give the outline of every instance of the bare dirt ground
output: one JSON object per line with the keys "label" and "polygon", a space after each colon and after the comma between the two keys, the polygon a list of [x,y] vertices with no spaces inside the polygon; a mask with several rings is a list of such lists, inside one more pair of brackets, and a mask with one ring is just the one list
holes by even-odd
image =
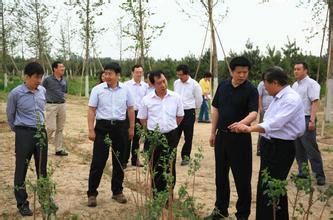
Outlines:
{"label": "bare dirt ground", "polygon": [[[57,192],[55,199],[59,209],[57,216],[61,219],[69,219],[78,217],[80,219],[132,219],[135,208],[133,194],[136,194],[140,187],[136,185],[136,176],[137,172],[136,168],[130,166],[126,169],[125,174],[124,192],[130,202],[122,206],[111,199],[110,175],[111,167],[111,159],[107,165],[99,188],[98,205],[95,209],[87,207],[87,198],[86,194],[90,164],[90,159],[92,152],[92,144],[87,138],[87,99],[71,96],[67,104],[67,118],[65,130],[65,145],[70,153],[68,157],[59,158],[54,155],[54,146],[49,144],[49,163],[52,162],[53,166],[57,167],[52,179],[56,182]],[[15,164],[14,143],[14,133],[10,131],[6,122],[5,109],[5,103],[1,102],[0,108],[0,219],[21,219],[16,207],[16,203],[13,192],[13,180]],[[193,150],[195,153],[200,145],[204,150],[204,158],[201,164],[202,167],[196,176],[195,193],[194,195],[199,203],[204,204],[204,206],[200,213],[202,217],[210,213],[213,207],[215,199],[215,176],[214,153],[213,148],[209,147],[208,140],[210,132],[210,124],[200,124],[196,123],[195,128],[193,146]],[[323,191],[329,184],[333,184],[333,133],[329,131],[330,137],[322,138],[318,137],[324,163],[327,180],[327,185],[321,188]],[[254,219],[255,215],[255,208],[256,188],[260,158],[255,155],[256,150],[257,134],[253,134],[253,164],[252,187],[252,211],[250,219]],[[188,167],[180,166],[180,153],[181,147],[178,147],[177,162],[177,180],[175,193],[181,184],[193,180],[187,176]],[[231,215],[231,220],[234,217],[237,195],[233,180],[231,173],[231,199],[229,211]],[[323,205],[319,202],[314,205],[313,212],[310,219],[318,219]],[[295,187],[289,184],[288,189],[288,194],[291,201],[294,199]],[[332,211],[332,207],[328,207],[325,211],[322,219],[328,219],[333,216],[328,212]],[[35,180],[34,172],[28,171],[27,179]],[[37,204],[37,218],[41,218],[39,204]],[[296,173],[297,169],[295,162],[290,172]],[[307,201],[307,197],[303,197],[301,201],[306,205]],[[30,202],[32,202],[32,192],[29,193]],[[188,189],[192,192],[192,186]],[[332,198],[330,203],[333,204]]]}

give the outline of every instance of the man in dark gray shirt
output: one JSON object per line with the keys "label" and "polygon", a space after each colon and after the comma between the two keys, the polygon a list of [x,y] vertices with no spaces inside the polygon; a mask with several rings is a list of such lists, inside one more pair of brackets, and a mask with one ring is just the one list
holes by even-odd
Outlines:
{"label": "man in dark gray shirt", "polygon": [[46,126],[49,139],[55,133],[54,141],[55,149],[55,154],[58,156],[66,156],[69,154],[65,150],[63,146],[63,131],[65,123],[66,117],[65,95],[68,90],[67,81],[63,76],[65,68],[61,62],[57,61],[52,64],[53,74],[49,76],[43,81],[43,85],[46,89]]}
{"label": "man in dark gray shirt", "polygon": [[[25,187],[25,179],[29,162],[33,154],[34,156],[37,176],[41,175],[44,177],[46,176],[47,158],[47,152],[48,148],[46,132],[43,127],[40,131],[45,133],[44,146],[40,147],[37,143],[41,141],[35,137],[37,130],[37,124],[44,125],[45,93],[45,88],[40,85],[44,72],[43,68],[39,63],[31,62],[24,68],[25,79],[25,83],[14,88],[9,94],[7,104],[7,115],[8,123],[12,131],[15,131],[15,153],[16,161],[15,166],[14,191],[18,209],[22,216],[32,216],[32,212],[29,207],[29,202],[27,199],[28,196]],[[39,162],[41,160],[41,166],[39,169]]]}

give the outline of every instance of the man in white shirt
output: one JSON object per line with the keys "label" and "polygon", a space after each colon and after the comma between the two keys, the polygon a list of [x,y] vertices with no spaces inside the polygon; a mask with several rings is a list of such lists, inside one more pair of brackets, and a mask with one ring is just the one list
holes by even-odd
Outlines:
{"label": "man in white shirt", "polygon": [[[138,110],[143,97],[147,94],[148,90],[148,84],[142,80],[142,77],[144,73],[143,67],[141,65],[137,64],[132,67],[132,79],[126,82],[125,83],[125,84],[128,88],[132,94],[135,103],[134,107],[135,117],[135,124],[140,123],[139,119],[137,119]],[[135,126],[133,141],[129,141],[125,154],[124,162],[123,167],[126,167],[131,153],[132,155],[131,162],[132,166],[143,167],[143,166],[140,162],[138,155],[138,152],[140,148],[140,144],[139,142],[140,138],[138,134],[138,131]]]}
{"label": "man in white shirt", "polygon": [[[93,141],[93,152],[89,176],[87,196],[88,196],[88,206],[93,207],[97,206],[97,202],[96,198],[98,194],[98,189],[105,165],[108,158],[109,157],[110,147],[112,147],[112,172],[111,189],[113,194],[111,198],[120,203],[126,203],[127,199],[123,193],[123,185],[124,173],[121,162],[124,157],[124,150],[127,146],[128,140],[133,138],[134,134],[134,109],[133,111],[134,101],[132,95],[124,84],[120,83],[119,80],[121,69],[118,63],[111,63],[104,66],[104,72],[105,82],[102,83],[94,87],[91,92],[88,105],[88,117],[89,140]],[[112,146],[105,142],[108,135],[112,142]],[[128,114],[129,122],[129,127],[126,118],[126,113]],[[94,127],[95,118],[96,122]]]}
{"label": "man in white shirt", "polygon": [[200,108],[203,100],[201,90],[199,83],[190,77],[189,67],[185,64],[179,64],[176,69],[176,73],[179,79],[174,82],[174,91],[180,95],[183,103],[185,115],[183,120],[178,127],[177,130],[178,139],[177,144],[178,145],[181,135],[184,131],[184,136],[185,142],[182,148],[181,155],[182,160],[181,162],[181,166],[188,165],[192,147],[193,132],[194,128],[195,118],[195,109]]}
{"label": "man in white shirt", "polygon": [[[267,185],[263,183],[262,171],[266,169],[271,177],[277,179],[286,180],[291,166],[294,160],[295,154],[295,140],[303,135],[305,130],[304,111],[302,101],[298,94],[288,85],[288,75],[279,67],[273,67],[265,71],[264,84],[268,94],[274,97],[264,116],[263,122],[253,126],[249,126],[242,124],[237,124],[230,127],[231,131],[248,133],[253,132],[258,132],[262,133],[261,158],[259,176],[257,187],[256,214],[256,220],[263,220],[272,219],[272,205],[268,205],[270,200],[265,192]],[[287,195],[279,197],[279,209],[276,210],[276,219],[282,220],[289,219],[288,208],[288,200]]]}
{"label": "man in white shirt", "polygon": [[[163,162],[162,158],[169,158],[177,146],[177,127],[183,118],[184,114],[183,106],[179,95],[167,89],[167,81],[162,71],[155,71],[150,73],[149,78],[155,88],[155,92],[151,92],[143,98],[137,117],[140,119],[142,125],[148,129],[148,132],[152,132],[158,128],[161,133],[164,134],[168,142],[169,148],[167,152],[162,146],[155,146],[148,144],[148,151],[152,153],[151,157],[154,175],[153,177],[152,184],[153,188],[158,192],[167,190],[167,182],[164,175]],[[172,164],[173,185],[172,189],[176,180],[175,159],[173,159]],[[167,172],[170,172],[169,161],[167,163]]]}
{"label": "man in white shirt", "polygon": [[315,173],[318,185],[325,185],[325,174],[324,174],[322,157],[316,141],[316,113],[319,107],[320,91],[320,86],[315,80],[311,79],[308,75],[308,66],[305,62],[301,62],[294,65],[294,74],[297,81],[293,84],[292,88],[299,94],[303,102],[306,126],[306,130],[303,136],[296,140],[296,159],[298,164],[299,176],[302,177],[306,177],[306,174],[302,173],[302,164],[307,164],[310,160],[311,170]]}

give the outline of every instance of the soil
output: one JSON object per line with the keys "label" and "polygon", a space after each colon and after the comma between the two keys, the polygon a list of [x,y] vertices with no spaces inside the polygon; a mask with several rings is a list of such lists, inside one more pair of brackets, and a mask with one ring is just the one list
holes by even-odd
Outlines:
{"label": "soil", "polygon": [[[142,184],[137,185],[136,180],[140,170],[140,178],[143,178],[142,169],[130,166],[125,170],[124,193],[128,199],[128,204],[119,204],[111,199],[110,175],[112,166],[110,158],[105,169],[99,189],[99,194],[97,199],[98,205],[95,209],[87,207],[87,198],[86,194],[92,151],[92,142],[87,139],[87,99],[71,96],[67,103],[67,118],[64,133],[65,145],[69,152],[67,157],[55,157],[53,144],[49,144],[48,160],[56,169],[52,177],[56,184],[57,192],[55,200],[59,208],[57,215],[60,219],[69,219],[79,217],[79,219],[132,219],[136,209],[134,199],[141,192]],[[6,103],[1,102],[0,107],[0,186],[0,218],[16,219],[21,217],[17,210],[15,198],[13,192],[13,180],[15,164],[14,139],[14,133],[10,131],[5,118],[5,111]],[[201,168],[196,175],[194,196],[203,206],[199,213],[201,217],[211,213],[215,200],[215,175],[214,152],[208,143],[210,131],[210,124],[195,123],[192,156],[197,150],[200,145],[203,149],[204,158],[201,164]],[[324,164],[327,185],[318,188],[323,190],[333,183],[333,137],[318,138]],[[253,164],[252,187],[252,202],[250,219],[255,219],[255,211],[256,189],[260,157],[256,156],[256,150],[257,134],[253,134]],[[177,192],[180,185],[186,182],[192,182],[192,177],[187,176],[188,166],[180,166],[180,153],[181,147],[178,148],[176,167],[177,173],[177,180],[175,192]],[[230,173],[231,197],[229,212],[232,220],[236,211],[235,206],[237,194],[231,172]],[[310,219],[318,219],[324,203],[318,202],[313,207]],[[289,200],[293,201],[296,192],[295,187],[289,184],[288,189]],[[329,212],[333,209],[329,207],[324,210],[323,219],[328,219],[333,216]],[[36,178],[34,173],[29,170],[27,176],[32,182]],[[36,218],[41,219],[40,207],[37,202]],[[300,201],[307,206],[308,196],[303,196]],[[297,166],[294,161],[291,173],[297,173]],[[30,203],[33,201],[32,192],[28,192]],[[190,183],[188,192],[192,193],[192,187]],[[289,206],[290,216],[292,211],[291,201]],[[179,147],[184,142],[182,138]],[[179,196],[175,193],[175,200]],[[333,204],[333,198],[329,203]],[[31,216],[25,219],[33,219]]]}

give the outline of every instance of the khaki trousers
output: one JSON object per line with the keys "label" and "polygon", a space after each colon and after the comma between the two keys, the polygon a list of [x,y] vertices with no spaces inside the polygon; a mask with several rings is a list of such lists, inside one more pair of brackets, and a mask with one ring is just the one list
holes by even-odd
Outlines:
{"label": "khaki trousers", "polygon": [[46,124],[47,132],[49,140],[50,140],[54,132],[55,134],[54,138],[55,152],[59,151],[64,150],[63,145],[63,131],[65,123],[66,117],[66,108],[65,103],[61,104],[51,104],[47,103],[46,106]]}

